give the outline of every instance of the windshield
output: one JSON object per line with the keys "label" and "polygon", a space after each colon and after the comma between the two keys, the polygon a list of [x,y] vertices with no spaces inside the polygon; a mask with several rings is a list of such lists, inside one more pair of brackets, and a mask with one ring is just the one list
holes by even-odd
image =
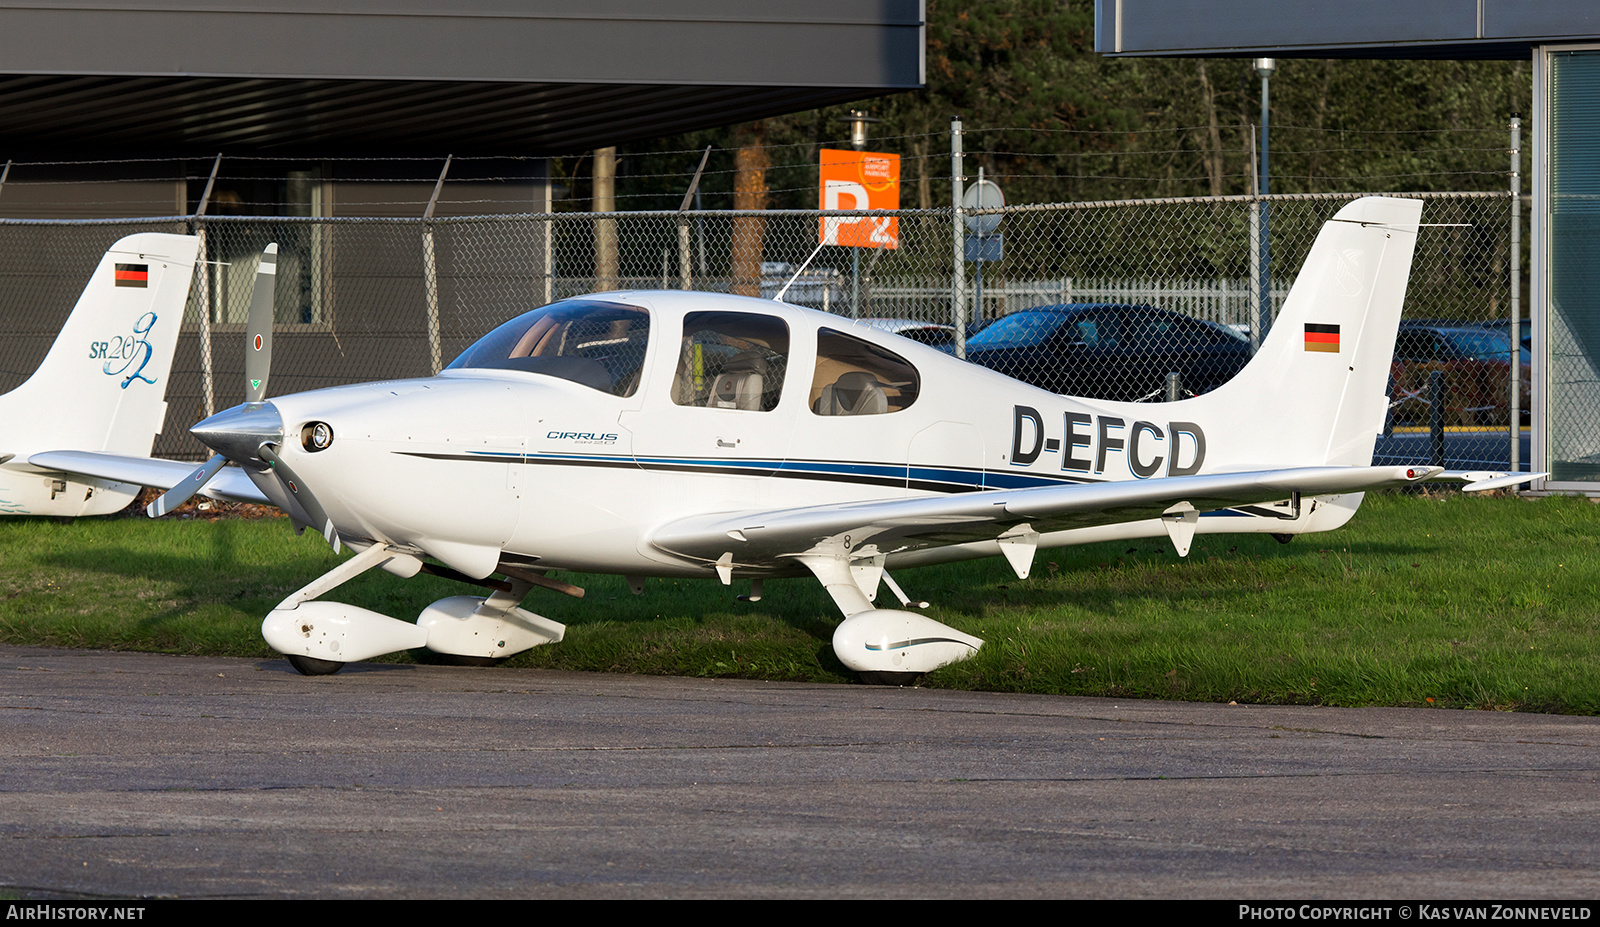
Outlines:
{"label": "windshield", "polygon": [[538,308],[502,324],[461,353],[446,369],[511,369],[557,377],[619,396],[631,396],[637,389],[648,342],[650,316],[640,307],[589,299],[573,299]]}

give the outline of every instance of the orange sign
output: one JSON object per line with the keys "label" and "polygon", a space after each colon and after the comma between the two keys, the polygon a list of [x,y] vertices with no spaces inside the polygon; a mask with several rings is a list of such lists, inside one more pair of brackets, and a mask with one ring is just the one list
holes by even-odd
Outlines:
{"label": "orange sign", "polygon": [[[900,156],[894,154],[824,149],[820,153],[820,208],[826,210],[899,209]],[[885,216],[841,216],[823,218],[820,224],[819,239],[821,243],[851,247],[884,248],[892,249],[898,247],[898,218]]]}

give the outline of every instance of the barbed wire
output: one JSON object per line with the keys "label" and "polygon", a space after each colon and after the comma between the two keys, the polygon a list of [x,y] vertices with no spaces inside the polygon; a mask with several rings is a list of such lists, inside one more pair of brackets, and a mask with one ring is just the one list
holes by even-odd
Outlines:
{"label": "barbed wire", "polygon": [[[1368,173],[1356,176],[1273,173],[1271,179],[1306,179],[1359,181],[1377,178],[1388,178],[1469,175],[1505,176],[1509,171],[1481,170],[1462,170],[1400,173]],[[1205,179],[1206,175],[1144,176],[1052,173],[1048,174],[1029,174],[1005,173],[989,171],[985,176],[990,179],[1081,179],[1143,181],[1156,181],[1180,179]],[[1248,179],[1254,175],[1247,173],[1226,172],[1218,176],[1225,178]]]}
{"label": "barbed wire", "polygon": [[194,181],[207,179],[205,177],[183,176],[167,176],[161,177],[79,179],[47,180],[7,179],[4,187],[47,186],[65,186],[99,184],[137,183],[172,183],[178,181]]}
{"label": "barbed wire", "polygon": [[[1192,154],[1206,149],[1183,148],[1179,149],[1141,149],[1040,153],[994,149],[964,150],[963,156],[995,156],[1027,158],[1127,157],[1131,156]],[[1371,153],[1413,154],[1411,150],[1403,150],[1376,148],[1284,148],[1274,145],[1271,150],[1272,154]],[[1428,154],[1457,153],[1502,153],[1506,151],[1506,147],[1490,148],[1475,148],[1456,147],[1427,149]],[[1238,149],[1223,149],[1234,153]]]}
{"label": "barbed wire", "polygon": [[[1194,149],[1036,154],[1001,150],[966,151],[968,157],[1012,158],[1019,160],[1077,159],[1096,157],[1119,157],[1192,155],[1200,152]],[[35,180],[25,179],[7,179],[5,187],[30,187],[197,182],[209,179],[208,175]],[[369,183],[436,183],[438,177],[384,177],[372,176],[338,177],[307,178],[312,182]],[[1124,174],[1037,174],[989,171],[991,177],[1029,178],[1072,177],[1096,177],[1119,180],[1142,180],[1150,178]],[[528,183],[537,179],[523,176],[489,176],[445,179],[447,186],[474,183]],[[638,174],[624,173],[617,175],[617,180],[650,180],[691,178],[694,171]],[[1384,149],[1300,149],[1275,152],[1282,154],[1301,154],[1384,153]],[[283,177],[272,175],[229,175],[224,181],[284,181]],[[811,170],[818,166],[810,161],[769,166],[767,172],[798,169]],[[1415,176],[1462,173],[1506,174],[1505,168],[1476,171],[1417,172]],[[1451,148],[1432,152],[1483,153],[1500,153],[1502,149]],[[736,169],[701,171],[701,177],[722,177],[739,174]],[[629,196],[662,196],[664,191],[639,194],[616,194],[617,198]],[[901,161],[933,160],[929,158],[902,157]],[[1226,176],[1250,176],[1246,174],[1227,174]],[[1407,175],[1367,175],[1372,176],[1411,176]]]}
{"label": "barbed wire", "polygon": [[1380,134],[1384,135],[1405,134],[1420,135],[1480,133],[1505,133],[1509,126],[1451,128],[1425,129],[1368,129],[1303,126],[1273,122],[1270,129],[1275,132],[1281,129],[1346,134]]}
{"label": "barbed wire", "polygon": [[[1116,136],[1203,131],[1207,131],[1211,128],[1209,124],[1126,130],[1100,129],[1056,129],[1041,127],[963,127],[963,135],[997,132],[1027,132],[1057,134],[1096,134]],[[1404,134],[1427,135],[1447,133],[1458,134],[1469,132],[1505,132],[1506,127],[1484,127],[1424,129],[1371,130],[1310,126],[1271,122],[1271,130],[1276,131],[1281,129],[1378,134]],[[1238,129],[1238,124],[1219,124],[1218,129]],[[948,133],[929,133],[943,135]]]}
{"label": "barbed wire", "polygon": [[[1209,131],[1211,126],[1198,124],[1144,129],[1077,129],[1030,126],[987,127],[964,125],[963,135],[1016,132],[1070,135],[1099,135],[1118,138],[1136,135]],[[1504,133],[1504,126],[1482,127],[1398,129],[1364,129],[1341,127],[1311,126],[1273,122],[1272,131],[1309,131],[1332,134],[1406,135],[1425,136],[1477,133]],[[221,152],[222,161],[251,161],[293,163],[427,162],[442,163],[448,155],[412,156],[314,156],[292,157],[268,155],[233,154]],[[112,158],[35,161],[13,160],[13,167],[70,166],[144,163],[213,162],[219,153],[209,152],[195,155],[154,158]],[[851,147],[850,138],[839,138],[752,146],[712,147],[713,152],[733,152],[741,149],[775,151],[792,148]],[[501,155],[449,155],[456,162],[494,161],[548,161],[542,155]],[[705,147],[678,149],[624,149],[620,154],[662,156],[679,155],[703,155]],[[874,136],[870,139],[873,144],[913,139],[949,138],[949,131]],[[1238,124],[1218,125],[1221,131],[1237,131]]]}
{"label": "barbed wire", "polygon": [[[1122,130],[965,126],[962,133],[978,144],[965,150],[965,175],[973,175],[981,165],[990,179],[1020,185],[1022,196],[1039,200],[1103,194],[1138,184],[1201,188],[1219,179],[1235,190],[1252,176],[1239,162],[1248,153],[1235,146],[1213,147],[1195,142],[1193,133],[1211,130],[1209,124]],[[1499,126],[1456,129],[1352,129],[1279,123],[1272,127],[1289,141],[1274,148],[1274,155],[1339,168],[1357,164],[1378,169],[1318,174],[1302,162],[1276,161],[1275,181],[1290,184],[1452,183],[1449,178],[1504,178],[1510,171],[1500,163],[1508,146],[1472,143],[1478,138],[1507,131]],[[170,204],[166,198],[134,194],[128,198],[49,196],[49,189],[112,189],[134,185],[174,185],[192,200],[195,185],[209,181],[216,155],[185,157],[10,161],[10,173],[0,189],[0,209],[11,211],[123,211]],[[711,147],[720,162],[700,166],[706,147],[656,150],[620,148],[614,202],[631,210],[677,204],[698,170],[701,191],[714,202],[723,203],[741,170],[726,161],[741,148]],[[586,154],[558,158],[515,155],[453,156],[452,163],[477,165],[473,170],[446,173],[442,202],[458,207],[517,202],[494,196],[450,196],[448,191],[468,192],[469,186],[552,184],[551,208],[571,209],[594,203]],[[223,153],[222,160],[236,167],[275,164],[316,166],[302,179],[309,184],[437,184],[444,156],[353,156],[298,158]],[[842,138],[752,146],[768,155],[765,177],[781,181],[763,192],[790,207],[816,195],[819,149],[850,146]],[[878,136],[867,144],[879,148],[913,148],[897,155],[904,187],[933,183],[948,191],[950,152],[935,144],[919,155],[910,143],[949,139],[948,131]],[[286,175],[249,169],[233,175],[224,164],[212,202],[219,209],[275,211],[295,202],[283,188],[245,199],[236,194],[261,190],[237,185],[291,182]],[[1157,147],[1024,152],[1006,144],[981,144],[1018,133],[1126,143],[1130,136],[1151,140]],[[1416,139],[1414,146],[1449,170],[1380,170],[1414,166],[1397,160],[1417,153],[1405,147],[1387,148],[1362,140],[1381,137]],[[394,177],[370,170],[343,177],[331,165],[387,164],[430,165],[429,171],[407,170]],[[344,208],[419,207],[426,197],[368,200]],[[543,171],[474,173],[489,165],[538,164]],[[1237,139],[1238,124],[1217,127]],[[328,211],[340,210],[339,195],[334,192]],[[666,168],[674,158],[683,158],[681,171]],[[878,152],[868,152],[860,160],[875,160]],[[646,170],[627,172],[629,162]],[[43,170],[56,176],[29,176]],[[5,196],[13,188],[24,197]],[[1212,173],[1209,166],[1232,168]]]}

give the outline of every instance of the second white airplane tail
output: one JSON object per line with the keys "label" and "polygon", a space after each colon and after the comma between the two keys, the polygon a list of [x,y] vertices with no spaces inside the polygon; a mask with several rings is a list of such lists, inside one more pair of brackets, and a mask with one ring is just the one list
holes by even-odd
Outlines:
{"label": "second white airplane tail", "polygon": [[197,238],[182,235],[143,233],[122,238],[106,252],[41,365],[27,381],[0,399],[0,439],[6,452],[75,449],[148,455],[165,411],[164,396],[197,251]]}
{"label": "second white airplane tail", "polygon": [[25,463],[31,454],[49,450],[85,450],[137,456],[148,455],[165,416],[165,393],[197,253],[197,239],[191,236],[144,232],[120,239],[105,253],[44,360],[29,379],[0,399],[0,514],[84,515],[117,510],[131,498],[131,487],[98,484],[88,487],[50,477]]}
{"label": "second white airplane tail", "polygon": [[1369,465],[1387,407],[1386,390],[1398,325],[1405,296],[1421,212],[1421,201],[1370,196],[1345,205],[1320,231],[1280,312],[1259,352],[1237,376],[1216,391],[1183,403],[1193,408],[1196,422],[1226,422],[1228,467],[1331,465]]}

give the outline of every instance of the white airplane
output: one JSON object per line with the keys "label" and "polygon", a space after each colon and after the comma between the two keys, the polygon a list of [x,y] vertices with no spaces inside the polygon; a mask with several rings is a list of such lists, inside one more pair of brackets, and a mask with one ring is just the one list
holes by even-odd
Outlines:
{"label": "white airplane", "polygon": [[41,365],[26,382],[0,397],[0,514],[72,517],[113,513],[128,505],[141,486],[124,481],[94,478],[29,463],[32,454],[50,449],[69,448],[123,455],[148,455],[166,414],[165,392],[197,254],[196,237],[143,232],[120,239],[106,252]]}
{"label": "white airplane", "polygon": [[[1322,230],[1269,338],[1240,375],[1210,394],[1166,404],[1117,403],[1059,396],[844,318],[773,301],[684,291],[600,293],[536,308],[492,330],[435,377],[336,387],[264,400],[268,325],[252,320],[252,355],[260,358],[248,401],[191,429],[218,454],[201,467],[70,452],[34,456],[34,464],[174,487],[152,510],[171,508],[206,483],[215,474],[241,473],[294,520],[359,553],[279,604],[264,620],[263,637],[305,674],[322,674],[384,653],[422,647],[466,661],[489,662],[562,638],[565,626],[519,607],[533,586],[582,592],[545,576],[550,569],[622,574],[640,592],[644,576],[749,579],[754,601],[766,577],[814,575],[844,614],[832,644],[843,665],[874,681],[900,681],[975,653],[982,640],[918,614],[887,569],[1002,554],[1024,579],[1037,549],[1113,539],[1168,536],[1183,555],[1196,533],[1256,532],[1283,536],[1339,528],[1355,513],[1365,490],[1434,478],[1439,468],[1369,465],[1386,410],[1385,387],[1421,212],[1417,200],[1368,198],[1346,205]],[[410,622],[317,597],[373,566],[406,577],[423,570],[492,586],[493,595],[443,598]],[[903,607],[874,607],[885,583]],[[1505,483],[1479,477],[1478,490]]]}

